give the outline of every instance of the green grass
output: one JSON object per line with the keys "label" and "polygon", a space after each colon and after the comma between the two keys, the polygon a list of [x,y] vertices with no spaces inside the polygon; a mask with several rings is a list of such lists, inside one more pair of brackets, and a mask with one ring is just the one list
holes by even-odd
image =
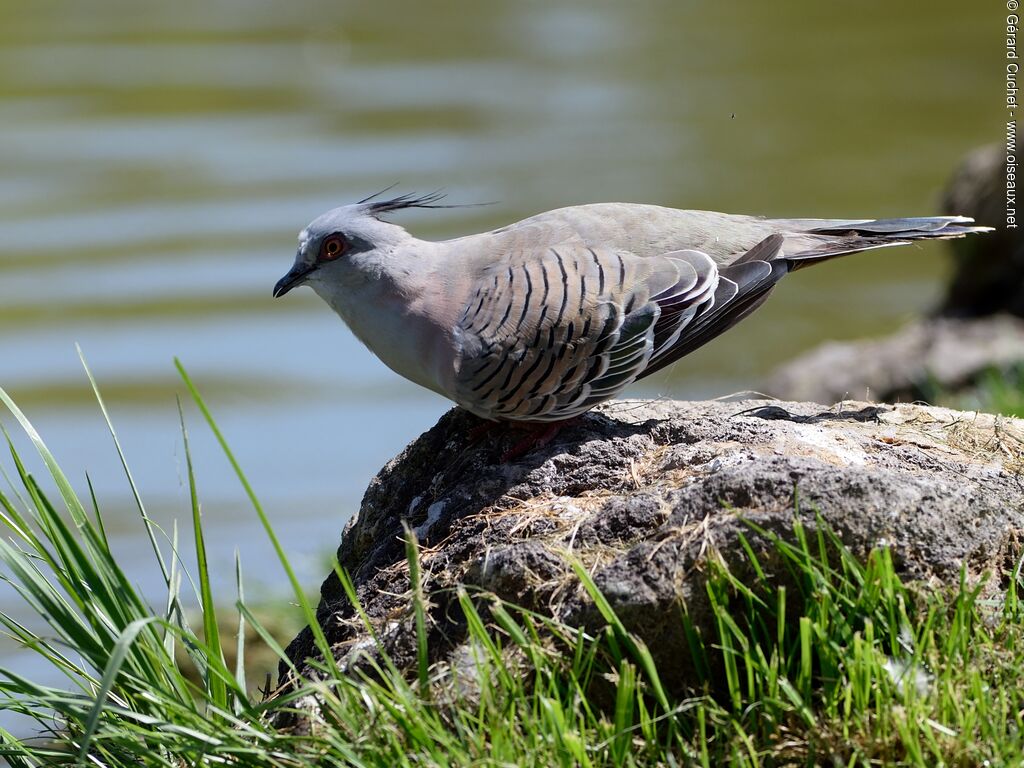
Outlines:
{"label": "green grass", "polygon": [[[414,669],[398,669],[385,654],[367,659],[361,674],[345,675],[331,661],[318,678],[270,702],[249,696],[244,638],[255,633],[283,658],[279,642],[246,605],[240,565],[233,596],[215,595],[207,572],[198,495],[188,459],[197,574],[182,574],[178,537],[158,531],[136,494],[140,525],[167,590],[158,605],[146,602],[110,552],[98,502],[78,495],[24,415],[1,389],[0,398],[32,440],[58,493],[48,496],[10,444],[11,489],[0,496],[2,574],[25,601],[21,611],[46,621],[46,633],[30,633],[14,617],[0,614],[7,633],[63,677],[63,685],[42,685],[11,670],[0,670],[0,706],[35,719],[42,737],[20,740],[1,732],[2,752],[11,765],[181,766],[634,765],[1015,765],[1024,753],[1024,622],[1019,561],[999,592],[967,581],[940,587],[903,583],[884,548],[860,562],[819,525],[807,527],[795,517],[792,540],[772,544],[786,571],[785,586],[764,572],[748,547],[752,577],[741,581],[713,556],[705,569],[713,619],[702,633],[681,608],[678,631],[688,644],[697,675],[687,691],[672,690],[652,651],[624,626],[580,565],[575,570],[605,621],[602,629],[590,633],[463,589],[456,595],[468,628],[471,663],[455,668],[431,665],[426,608],[415,538],[408,534],[412,622],[420,650]],[[312,618],[314,609],[291,570],[265,513],[187,375],[186,384],[229,457],[273,545],[305,617]],[[311,692],[321,699],[311,729],[273,729],[271,711],[294,708]],[[227,603],[236,632],[223,633]],[[339,568],[342,583],[354,601],[354,585]],[[226,645],[234,646],[235,664],[227,663]],[[125,461],[126,482],[135,487]]]}
{"label": "green grass", "polygon": [[972,392],[959,398],[958,407],[968,408],[1024,418],[1024,364],[1011,367],[1005,370],[991,369],[985,372]]}
{"label": "green grass", "polygon": [[1024,418],[1024,364],[1017,364],[1004,369],[992,368],[985,370],[974,383],[960,391],[952,392],[946,391],[934,383],[927,383],[922,389],[923,399],[941,405],[963,410],[973,410]]}

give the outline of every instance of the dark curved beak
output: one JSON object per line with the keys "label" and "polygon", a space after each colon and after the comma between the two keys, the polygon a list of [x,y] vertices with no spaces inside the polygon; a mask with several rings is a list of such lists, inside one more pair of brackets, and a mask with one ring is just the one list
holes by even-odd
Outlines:
{"label": "dark curved beak", "polygon": [[273,297],[278,298],[286,294],[293,288],[302,283],[309,274],[314,271],[316,265],[311,265],[296,263],[290,271],[282,278],[278,281],[273,290]]}

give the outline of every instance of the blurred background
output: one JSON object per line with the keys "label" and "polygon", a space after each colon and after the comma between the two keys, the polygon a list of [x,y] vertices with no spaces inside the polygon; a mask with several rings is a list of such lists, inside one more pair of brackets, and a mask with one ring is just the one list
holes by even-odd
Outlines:
{"label": "blurred background", "polygon": [[[935,214],[940,189],[965,150],[1003,135],[1001,19],[995,12],[964,11],[960,2],[846,4],[491,0],[425,3],[95,0],[0,0],[0,383],[22,406],[81,490],[89,474],[123,563],[156,595],[160,585],[117,458],[74,349],[78,342],[96,375],[150,512],[166,525],[189,514],[176,395],[184,392],[171,362],[178,355],[206,397],[311,591],[326,572],[324,562],[374,472],[449,408],[446,402],[384,369],[308,289],[274,302],[270,289],[292,263],[297,233],[313,216],[396,183],[398,192],[446,189],[451,203],[496,202],[486,207],[406,213],[394,219],[424,238],[444,238],[495,227],[554,206],[616,200],[782,216],[870,217]],[[729,335],[632,391],[633,395],[699,398],[748,389],[776,364],[822,341],[883,334],[938,302],[949,263],[943,243],[864,254],[802,273],[785,282],[765,308]],[[186,404],[215,577],[231,593],[234,550],[240,550],[250,594],[277,590],[282,580],[255,516],[194,410]],[[18,612],[10,590],[0,592],[0,610]],[[28,448],[4,413],[18,448]],[[0,652],[0,667],[20,663]]]}

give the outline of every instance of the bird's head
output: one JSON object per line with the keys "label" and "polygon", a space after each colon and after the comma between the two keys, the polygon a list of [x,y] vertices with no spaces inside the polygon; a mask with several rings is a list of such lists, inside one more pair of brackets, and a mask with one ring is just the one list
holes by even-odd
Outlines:
{"label": "bird's head", "polygon": [[314,219],[299,235],[299,245],[292,269],[273,287],[274,298],[282,296],[297,286],[325,284],[333,285],[372,278],[390,253],[403,243],[409,240],[409,236],[402,227],[383,220],[381,216],[389,212],[409,208],[435,208],[442,195],[435,193],[424,196],[405,195],[385,200],[375,200],[378,194],[357,203],[333,209]]}

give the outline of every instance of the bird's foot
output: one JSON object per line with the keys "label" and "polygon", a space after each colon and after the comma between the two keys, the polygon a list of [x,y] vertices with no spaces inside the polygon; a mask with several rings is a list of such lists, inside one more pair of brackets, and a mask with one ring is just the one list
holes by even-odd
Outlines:
{"label": "bird's foot", "polygon": [[487,420],[482,418],[480,423],[468,430],[467,435],[468,444],[473,445],[477,444],[499,427],[503,426],[501,422]]}
{"label": "bird's foot", "polygon": [[520,426],[528,433],[501,455],[500,459],[502,463],[513,461],[535,450],[550,444],[558,434],[565,428],[577,422],[581,418],[577,416],[566,420],[551,422],[542,422],[524,423]]}

